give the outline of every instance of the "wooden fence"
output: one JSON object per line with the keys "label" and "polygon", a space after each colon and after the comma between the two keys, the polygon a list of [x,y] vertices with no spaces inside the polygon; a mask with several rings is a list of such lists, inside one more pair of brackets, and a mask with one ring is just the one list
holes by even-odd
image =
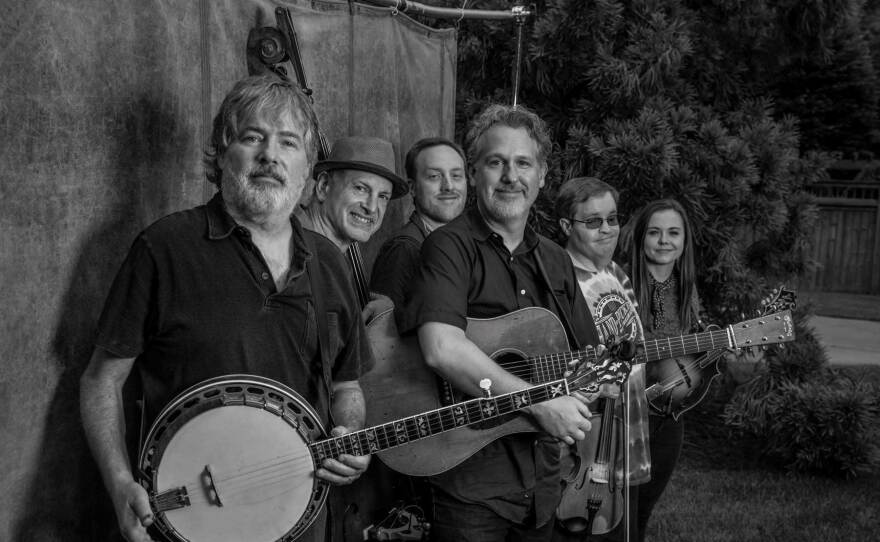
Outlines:
{"label": "wooden fence", "polygon": [[813,291],[870,294],[880,294],[880,162],[840,163],[830,170],[832,180],[812,185],[809,190],[816,196],[820,211],[819,219],[813,235],[812,257],[819,265],[818,269],[808,274],[802,283],[802,288]]}

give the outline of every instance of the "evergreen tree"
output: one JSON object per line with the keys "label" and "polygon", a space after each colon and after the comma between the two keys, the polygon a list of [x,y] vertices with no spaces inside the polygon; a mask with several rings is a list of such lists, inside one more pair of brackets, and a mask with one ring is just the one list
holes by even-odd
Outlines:
{"label": "evergreen tree", "polygon": [[[842,150],[862,148],[876,126],[876,93],[869,45],[877,46],[877,9],[864,11],[861,0],[769,1],[691,0],[544,0],[537,3],[537,17],[530,25],[519,99],[550,123],[555,146],[546,185],[536,204],[531,222],[547,235],[556,233],[552,202],[559,184],[573,176],[594,175],[619,188],[621,214],[630,216],[648,200],[672,196],[684,205],[694,226],[699,288],[712,322],[729,323],[755,311],[759,299],[780,282],[794,284],[808,267],[808,245],[818,212],[805,187],[826,177],[830,158],[811,149]],[[850,453],[843,467],[830,459],[838,450],[814,452],[796,434],[781,444],[769,437],[780,428],[761,422],[767,406],[780,404],[780,397],[810,396],[832,384],[823,368],[828,362],[799,310],[795,321],[798,343],[784,351],[767,353],[768,371],[732,397],[727,422],[774,445],[764,451],[771,457],[814,455],[818,461],[784,461],[793,468],[829,467],[851,474],[867,455]],[[515,52],[515,27],[508,22],[465,21],[460,25],[457,130],[461,136],[469,120],[490,101],[511,101],[511,65]],[[862,392],[837,388],[828,392],[835,398],[828,421]],[[509,2],[486,0],[467,7],[490,9],[508,9]],[[835,426],[816,428],[838,436]],[[867,23],[858,22],[864,13],[873,14]]]}
{"label": "evergreen tree", "polygon": [[[628,217],[647,201],[661,197],[674,197],[684,205],[693,221],[699,256],[700,289],[714,322],[736,321],[742,313],[752,313],[759,299],[781,280],[791,282],[807,266],[805,247],[817,213],[803,187],[823,176],[825,163],[820,156],[800,154],[798,125],[793,117],[776,114],[772,101],[753,92],[758,86],[745,84],[748,67],[729,64],[735,53],[722,49],[727,41],[716,37],[720,31],[698,9],[677,1],[549,0],[540,3],[526,46],[520,101],[535,110],[551,124],[557,151],[552,158],[547,188],[538,202],[533,222],[546,233],[554,234],[555,222],[551,203],[559,183],[576,175],[594,175],[616,186],[621,192],[621,212]],[[471,21],[462,24],[459,51],[459,128],[489,101],[510,101],[510,73],[515,47],[513,24]],[[760,3],[722,29],[749,27],[754,40],[779,41],[770,12]],[[479,8],[496,9],[508,6],[498,1],[480,3]],[[748,23],[763,16],[766,20],[761,25]]]}

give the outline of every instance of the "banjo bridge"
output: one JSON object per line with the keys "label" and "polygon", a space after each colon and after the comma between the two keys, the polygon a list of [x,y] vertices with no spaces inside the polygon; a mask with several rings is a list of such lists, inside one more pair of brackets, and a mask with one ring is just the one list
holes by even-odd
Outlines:
{"label": "banjo bridge", "polygon": [[173,488],[159,493],[152,499],[155,512],[159,513],[190,506],[190,500],[185,485],[177,488]]}

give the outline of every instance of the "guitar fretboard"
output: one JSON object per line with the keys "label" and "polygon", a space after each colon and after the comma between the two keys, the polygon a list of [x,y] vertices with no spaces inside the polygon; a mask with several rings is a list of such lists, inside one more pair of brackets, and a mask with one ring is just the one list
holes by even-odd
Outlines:
{"label": "guitar fretboard", "polygon": [[690,354],[725,348],[732,346],[730,335],[727,329],[723,329],[693,334],[646,341],[643,347],[643,351],[638,354],[633,361],[634,364],[649,362]]}
{"label": "guitar fretboard", "polygon": [[[318,464],[325,458],[335,458],[341,454],[362,455],[370,454],[402,445],[460,427],[489,420],[518,411],[531,405],[569,394],[569,383],[564,379],[559,379],[522,390],[487,398],[478,398],[470,400],[333,438],[315,442],[309,445]],[[578,377],[579,380],[591,375],[595,370]]]}
{"label": "guitar fretboard", "polygon": [[[730,337],[728,329],[722,329],[681,336],[645,341],[631,363],[634,365],[684,355],[725,348],[733,346]],[[517,364],[530,367],[534,372],[535,381],[541,381],[559,378],[572,362],[586,360],[590,363],[596,363],[597,359],[595,350],[591,349],[557,353],[532,358]]]}

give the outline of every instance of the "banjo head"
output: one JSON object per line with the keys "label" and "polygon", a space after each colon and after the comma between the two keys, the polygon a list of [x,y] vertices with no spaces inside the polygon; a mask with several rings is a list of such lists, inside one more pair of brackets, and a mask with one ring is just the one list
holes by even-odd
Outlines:
{"label": "banjo head", "polygon": [[317,414],[296,392],[272,380],[248,375],[233,375],[205,381],[183,392],[161,412],[149,432],[139,458],[142,484],[149,493],[156,519],[154,525],[169,541],[217,541],[289,542],[299,537],[316,519],[327,497],[329,485],[313,476],[317,466],[309,444],[326,435]]}

